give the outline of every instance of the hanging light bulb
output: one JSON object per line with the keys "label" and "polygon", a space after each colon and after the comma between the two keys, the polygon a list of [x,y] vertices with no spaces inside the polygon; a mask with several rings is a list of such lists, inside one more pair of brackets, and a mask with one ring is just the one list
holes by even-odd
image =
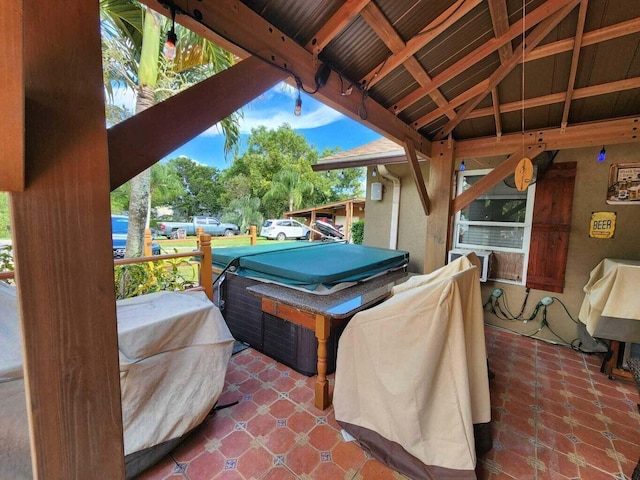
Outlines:
{"label": "hanging light bulb", "polygon": [[163,48],[163,53],[166,59],[170,61],[174,60],[176,56],[176,49],[177,37],[175,31],[175,7],[172,3],[170,6],[172,24],[170,29],[167,35],[167,38]]}
{"label": "hanging light bulb", "polygon": [[294,114],[296,116],[300,116],[301,114],[302,106],[302,102],[300,94],[300,90],[298,90],[298,96],[295,103]]}
{"label": "hanging light bulb", "polygon": [[598,156],[598,162],[604,162],[606,159],[606,151],[604,146],[603,146]]}
{"label": "hanging light bulb", "polygon": [[466,166],[464,161],[462,161],[460,165],[460,171],[464,171],[466,170]]}

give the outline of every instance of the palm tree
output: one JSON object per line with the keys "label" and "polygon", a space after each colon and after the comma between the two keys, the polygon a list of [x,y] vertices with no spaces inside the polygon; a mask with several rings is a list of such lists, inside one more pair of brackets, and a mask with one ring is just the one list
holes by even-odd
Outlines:
{"label": "palm tree", "polygon": [[236,223],[239,227],[241,232],[246,232],[249,228],[251,224],[262,225],[263,217],[259,210],[260,208],[260,199],[255,197],[245,197],[243,198],[237,198],[230,202],[228,211],[223,217],[224,221]]}
{"label": "palm tree", "polygon": [[311,182],[304,180],[299,172],[291,170],[281,170],[273,177],[270,190],[265,195],[265,199],[286,199],[289,207],[289,211],[299,208],[302,204],[305,195],[311,195],[315,187]]}
{"label": "palm tree", "polygon": [[[167,20],[152,10],[143,7],[133,0],[100,0],[103,32],[106,93],[113,98],[112,86],[115,81],[136,91],[136,113],[143,111],[163,99],[208,77],[232,65],[234,61],[233,55],[177,25],[178,50],[175,62],[168,62],[162,54],[162,32],[167,30]],[[125,257],[142,255],[145,227],[149,227],[149,215],[151,174],[148,168],[130,181],[129,226]],[[236,113],[222,121],[220,127],[225,135],[225,155],[236,148],[239,137],[238,114]]]}

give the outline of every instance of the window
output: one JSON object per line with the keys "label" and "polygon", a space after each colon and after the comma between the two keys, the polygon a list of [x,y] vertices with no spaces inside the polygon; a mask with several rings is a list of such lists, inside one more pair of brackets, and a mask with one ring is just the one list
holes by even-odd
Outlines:
{"label": "window", "polygon": [[[476,250],[493,251],[497,261],[490,278],[515,281],[517,283],[524,283],[525,275],[524,269],[529,248],[535,191],[535,185],[530,186],[526,191],[522,192],[508,186],[503,181],[499,183],[476,199],[456,214],[455,225],[454,248]],[[458,195],[484,177],[490,170],[459,171],[458,182]],[[499,264],[502,257],[502,265]]]}

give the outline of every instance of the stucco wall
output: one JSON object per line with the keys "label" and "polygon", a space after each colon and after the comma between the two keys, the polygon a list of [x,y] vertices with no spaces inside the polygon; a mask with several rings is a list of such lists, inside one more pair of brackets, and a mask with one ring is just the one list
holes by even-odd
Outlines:
{"label": "stucco wall", "polygon": [[[587,283],[590,271],[604,258],[623,258],[640,260],[640,205],[607,205],[606,200],[610,165],[616,163],[640,162],[640,144],[607,146],[607,160],[601,164],[596,161],[601,147],[562,150],[555,158],[555,163],[577,161],[577,170],[564,294],[556,294],[531,289],[524,313],[529,316],[540,299],[546,296],[557,297],[567,308],[572,317],[577,320],[580,306],[584,297],[583,286]],[[400,234],[398,249],[409,250],[411,259],[410,271],[421,274],[425,247],[426,222],[408,166],[404,164],[388,167],[391,171],[402,178],[402,199],[400,215]],[[373,202],[367,199],[367,218],[365,224],[365,244],[388,247],[388,239],[391,196],[390,184],[385,183],[386,188],[382,202]],[[591,213],[597,211],[612,211],[617,213],[617,225],[614,238],[606,240],[589,238],[589,224]],[[560,302],[556,301],[547,309],[547,319],[552,329],[565,340],[570,341],[577,337],[577,327],[564,310]],[[488,299],[493,289],[497,287],[504,289],[510,311],[516,315],[521,310],[526,291],[524,286],[490,281],[482,285],[483,303]],[[532,333],[540,327],[541,314],[526,324],[519,321],[503,321],[487,312],[484,319],[489,323],[525,333]],[[467,169],[488,168],[496,165],[497,159],[483,159],[465,159]],[[535,336],[554,341],[561,341],[545,328]],[[426,166],[422,167],[427,179]],[[369,171],[368,186],[372,179]]]}
{"label": "stucco wall", "polygon": [[[416,273],[422,273],[424,261],[426,230],[426,220],[410,170],[407,164],[388,165],[387,169],[390,173],[400,178],[401,183],[400,198],[400,207],[397,250],[410,251],[410,260],[409,271]],[[368,168],[367,176],[366,217],[365,223],[364,244],[384,248],[389,248],[392,208],[393,183],[378,176],[372,177],[372,169]],[[383,201],[370,201],[371,182],[380,181],[383,185]],[[426,182],[428,182],[428,166],[425,162],[421,162],[421,170]]]}

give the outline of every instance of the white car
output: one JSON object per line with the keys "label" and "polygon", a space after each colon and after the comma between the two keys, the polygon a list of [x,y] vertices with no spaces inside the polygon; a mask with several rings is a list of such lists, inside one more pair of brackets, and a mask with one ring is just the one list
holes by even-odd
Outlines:
{"label": "white car", "polygon": [[260,232],[260,236],[269,239],[276,239],[281,241],[289,238],[300,239],[309,239],[310,231],[309,227],[295,220],[289,219],[271,219],[265,221]]}

